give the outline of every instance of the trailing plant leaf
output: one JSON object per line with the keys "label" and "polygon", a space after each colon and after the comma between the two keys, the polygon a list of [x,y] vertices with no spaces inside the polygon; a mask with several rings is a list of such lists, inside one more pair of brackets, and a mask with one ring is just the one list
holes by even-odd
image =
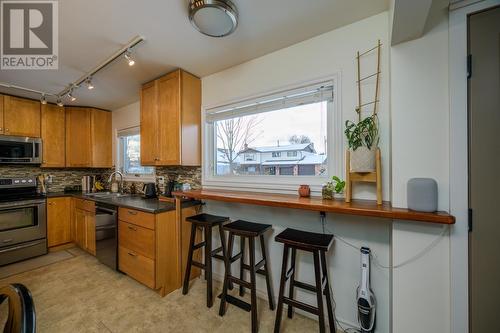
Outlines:
{"label": "trailing plant leaf", "polygon": [[354,151],[359,147],[364,146],[371,150],[373,147],[377,147],[379,142],[378,117],[375,115],[366,118],[357,123],[357,124],[349,120],[346,121],[345,125],[346,127],[345,132],[348,142],[348,147]]}

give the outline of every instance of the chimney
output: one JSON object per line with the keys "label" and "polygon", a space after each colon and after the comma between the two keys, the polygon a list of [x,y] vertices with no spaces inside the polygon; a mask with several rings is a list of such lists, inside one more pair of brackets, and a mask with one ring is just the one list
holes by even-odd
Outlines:
{"label": "chimney", "polygon": [[244,150],[248,149],[248,145],[246,142],[244,145]]}
{"label": "chimney", "polygon": [[277,142],[277,146],[280,147],[280,143],[278,139]]}

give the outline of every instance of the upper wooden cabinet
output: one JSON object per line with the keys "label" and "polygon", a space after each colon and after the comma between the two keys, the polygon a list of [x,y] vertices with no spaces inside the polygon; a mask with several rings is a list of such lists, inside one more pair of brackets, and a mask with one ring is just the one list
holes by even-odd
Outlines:
{"label": "upper wooden cabinet", "polygon": [[36,137],[40,137],[40,102],[32,100],[10,96],[3,96],[3,134],[6,135],[19,136]]}
{"label": "upper wooden cabinet", "polygon": [[92,108],[72,107],[66,107],[66,167],[93,167],[106,168],[112,166],[112,139],[111,112]]}
{"label": "upper wooden cabinet", "polygon": [[170,165],[201,166],[201,84],[200,79],[182,70],[177,70],[143,86],[141,93],[141,164],[159,166]]}
{"label": "upper wooden cabinet", "polygon": [[43,151],[42,155],[43,159],[41,167],[65,167],[66,163],[65,154],[66,156],[65,147],[65,112],[64,108],[51,104],[41,105],[41,136],[43,144]]}
{"label": "upper wooden cabinet", "polygon": [[4,96],[2,95],[0,95],[0,134],[4,134],[4,114],[3,110],[4,106]]}
{"label": "upper wooden cabinet", "polygon": [[112,166],[112,116],[111,112],[95,109],[90,109],[91,131],[91,140],[92,162],[92,167],[108,168]]}

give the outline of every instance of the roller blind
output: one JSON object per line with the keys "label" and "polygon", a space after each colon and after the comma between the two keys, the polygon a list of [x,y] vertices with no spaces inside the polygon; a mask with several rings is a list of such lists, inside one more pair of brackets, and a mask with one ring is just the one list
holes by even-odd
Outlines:
{"label": "roller blind", "polygon": [[135,127],[131,127],[123,129],[117,131],[117,136],[120,137],[124,137],[129,136],[136,135],[140,134],[140,127],[138,126],[133,126]]}
{"label": "roller blind", "polygon": [[257,98],[206,110],[206,121],[211,122],[245,116],[298,106],[326,101],[333,101],[333,81],[324,82],[299,88]]}

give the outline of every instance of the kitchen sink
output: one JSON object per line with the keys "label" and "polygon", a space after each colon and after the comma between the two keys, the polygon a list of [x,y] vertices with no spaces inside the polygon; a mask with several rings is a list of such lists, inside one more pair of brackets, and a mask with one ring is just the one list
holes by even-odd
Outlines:
{"label": "kitchen sink", "polygon": [[126,194],[109,192],[98,192],[94,193],[89,193],[83,194],[86,196],[96,198],[116,198],[130,196],[130,194]]}

